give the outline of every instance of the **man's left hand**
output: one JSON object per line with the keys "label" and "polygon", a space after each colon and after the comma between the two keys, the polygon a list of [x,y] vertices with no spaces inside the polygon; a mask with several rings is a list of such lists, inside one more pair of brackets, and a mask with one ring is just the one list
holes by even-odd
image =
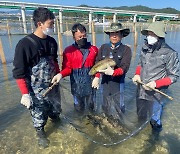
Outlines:
{"label": "man's left hand", "polygon": [[114,72],[114,71],[108,64],[107,69],[103,70],[100,70],[98,71],[107,75],[111,75],[112,76]]}
{"label": "man's left hand", "polygon": [[152,81],[148,83],[144,85],[143,84],[143,88],[146,90],[151,91],[156,88],[156,82],[154,81]]}

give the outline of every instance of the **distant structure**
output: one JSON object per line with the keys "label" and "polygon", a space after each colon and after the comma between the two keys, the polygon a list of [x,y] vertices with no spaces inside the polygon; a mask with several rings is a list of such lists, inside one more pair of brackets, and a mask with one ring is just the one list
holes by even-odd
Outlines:
{"label": "distant structure", "polygon": [[[89,31],[91,34],[91,24],[93,20],[93,16],[94,14],[99,15],[103,15],[102,24],[107,24],[106,20],[106,16],[112,16],[113,20],[113,22],[116,22],[118,16],[126,16],[131,17],[131,19],[134,23],[137,22],[137,18],[141,18],[139,19],[143,20],[143,18],[152,18],[153,22],[157,20],[156,19],[157,17],[170,18],[175,19],[179,17],[179,14],[169,14],[163,13],[147,12],[135,11],[123,10],[107,9],[99,8],[83,7],[67,6],[48,4],[31,3],[21,2],[1,1],[0,2],[0,8],[9,9],[20,9],[21,11],[21,15],[18,14],[17,16],[19,19],[20,20],[22,19],[24,33],[27,33],[26,16],[26,10],[33,10],[37,8],[38,7],[45,7],[49,9],[55,13],[58,13],[59,22],[60,28],[60,32],[63,33],[62,22],[63,17],[63,13],[70,12],[74,12],[79,13],[88,14],[89,18],[88,22],[89,24]],[[96,23],[99,24],[101,23]]]}

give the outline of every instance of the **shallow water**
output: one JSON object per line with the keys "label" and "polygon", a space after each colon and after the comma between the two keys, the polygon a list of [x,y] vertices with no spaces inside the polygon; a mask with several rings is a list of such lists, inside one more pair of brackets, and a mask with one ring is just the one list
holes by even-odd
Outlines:
{"label": "shallow water", "polygon": [[[179,98],[180,80],[169,88],[168,94],[175,99],[172,101],[167,100],[165,104],[162,122],[163,122],[163,129],[159,136],[152,134],[150,125],[148,125],[140,132],[126,141],[118,145],[107,147],[95,144],[90,141],[68,123],[66,119],[62,118],[62,122],[55,125],[49,120],[45,128],[47,132],[49,140],[51,141],[49,148],[44,149],[40,149],[37,144],[36,134],[32,124],[31,118],[28,110],[20,104],[21,95],[12,76],[12,64],[15,46],[19,40],[24,35],[14,35],[10,36],[1,36],[2,41],[5,54],[8,64],[4,65],[0,64],[0,153],[5,154],[15,153],[20,154],[45,153],[49,154],[51,153],[56,154],[63,153],[88,154],[92,153],[99,154],[103,154],[116,153],[114,154],[125,153],[129,154],[132,153],[170,153],[174,154],[180,152],[180,103]],[[169,32],[166,37],[168,44],[180,54],[180,31]],[[132,60],[129,72],[128,72],[127,76],[132,77],[138,60],[138,54],[142,44],[144,37],[138,34],[138,41],[137,52]],[[73,114],[73,103],[71,102],[71,97],[66,95],[66,90],[64,96],[69,105],[63,103],[64,113]],[[126,87],[129,97],[135,97],[135,90],[136,86],[127,77],[126,82]],[[102,44],[109,41],[107,35],[103,34],[97,34],[96,42],[98,47]],[[134,40],[133,33],[132,33],[122,41],[124,42],[122,43],[129,44],[134,52]],[[71,36],[63,36],[63,48],[74,42]],[[67,82],[68,78],[63,81]],[[91,35],[89,35],[89,39],[91,39]],[[53,37],[57,39],[57,35]],[[134,98],[131,102],[135,102]]]}

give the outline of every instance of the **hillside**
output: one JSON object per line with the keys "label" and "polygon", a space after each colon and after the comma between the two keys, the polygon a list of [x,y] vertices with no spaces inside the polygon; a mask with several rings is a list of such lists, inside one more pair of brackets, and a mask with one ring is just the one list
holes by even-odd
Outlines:
{"label": "hillside", "polygon": [[[151,12],[165,13],[172,14],[180,14],[180,11],[177,10],[173,8],[167,7],[169,8],[155,9],[144,6],[138,5],[136,6],[130,7],[126,6],[114,7],[102,7],[103,8],[110,9],[125,10],[136,11]],[[79,6],[84,7],[91,7],[93,6],[81,5]],[[101,7],[96,7],[96,8],[100,8]]]}

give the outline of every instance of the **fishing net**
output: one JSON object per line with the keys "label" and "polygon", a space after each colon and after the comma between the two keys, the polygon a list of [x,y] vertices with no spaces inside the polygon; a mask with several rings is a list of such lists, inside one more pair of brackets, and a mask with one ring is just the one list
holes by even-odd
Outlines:
{"label": "fishing net", "polygon": [[[146,116],[138,117],[135,97],[136,89],[134,85],[134,89],[126,87],[124,94],[124,98],[125,110],[120,107],[120,96],[123,94],[120,92],[118,92],[109,96],[103,96],[103,92],[102,87],[95,91],[93,97],[94,107],[94,111],[89,110],[86,104],[86,106],[84,112],[79,112],[75,111],[73,104],[74,104],[73,98],[70,92],[70,86],[69,81],[64,80],[60,85],[61,91],[61,95],[62,111],[63,109],[62,115],[71,125],[85,137],[89,140],[95,143],[108,146],[118,144],[128,139],[137,133],[144,128],[146,124],[150,121],[152,115],[151,111],[147,111]],[[160,110],[158,109],[152,113],[158,112]],[[144,108],[140,109],[138,110],[147,110]],[[87,101],[85,104],[92,103]]]}

